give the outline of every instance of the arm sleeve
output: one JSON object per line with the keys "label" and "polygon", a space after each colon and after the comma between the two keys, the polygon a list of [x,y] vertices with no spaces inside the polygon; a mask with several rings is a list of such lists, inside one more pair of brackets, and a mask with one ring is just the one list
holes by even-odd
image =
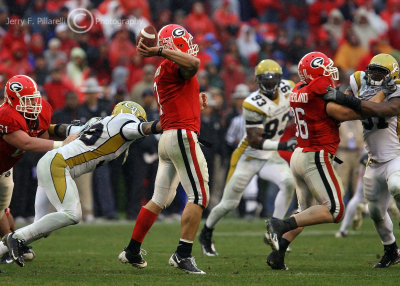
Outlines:
{"label": "arm sleeve", "polygon": [[135,140],[141,138],[145,136],[145,135],[142,130],[142,127],[143,123],[138,123],[134,121],[128,121],[121,127],[120,132],[121,135],[125,140],[130,141]]}

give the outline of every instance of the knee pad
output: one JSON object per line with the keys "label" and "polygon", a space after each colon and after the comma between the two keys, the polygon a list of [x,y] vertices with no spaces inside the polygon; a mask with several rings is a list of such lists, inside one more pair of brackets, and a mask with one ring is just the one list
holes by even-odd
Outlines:
{"label": "knee pad", "polygon": [[225,201],[221,201],[221,204],[223,208],[229,211],[233,210],[239,205],[240,201],[241,200],[223,200]]}
{"label": "knee pad", "polygon": [[65,213],[71,221],[75,224],[79,223],[82,219],[82,213],[81,209],[77,209],[75,210],[65,211]]}
{"label": "knee pad", "polygon": [[[400,201],[400,172],[395,172],[394,174],[390,175],[390,176],[387,183],[388,183],[388,189],[391,195],[398,201]],[[397,200],[396,198],[397,196]]]}

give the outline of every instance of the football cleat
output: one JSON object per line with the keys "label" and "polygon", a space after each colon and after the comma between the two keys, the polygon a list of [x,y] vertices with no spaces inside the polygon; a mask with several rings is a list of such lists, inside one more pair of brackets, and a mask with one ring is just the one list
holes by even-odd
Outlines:
{"label": "football cleat", "polygon": [[170,265],[179,269],[189,274],[206,274],[205,272],[197,268],[196,261],[195,263],[195,258],[192,256],[185,258],[181,258],[176,252],[170,257],[169,261],[169,265]]}
{"label": "football cleat", "polygon": [[344,238],[348,236],[348,231],[339,231],[335,233],[335,237],[338,238]]}
{"label": "football cleat", "polygon": [[21,249],[23,253],[23,257],[25,262],[30,262],[34,259],[36,255],[31,246],[23,245]]}
{"label": "football cleat", "polygon": [[[24,261],[27,262],[28,262],[32,261],[35,257],[35,253],[30,246],[25,246],[25,244],[22,248]],[[10,264],[14,262],[9,253],[7,252],[2,256],[0,260],[0,264]]]}
{"label": "football cleat", "polygon": [[273,217],[266,220],[266,225],[265,242],[271,246],[272,250],[277,251],[279,251],[279,241],[281,238],[283,233],[282,228],[282,222],[280,219],[274,218]]}
{"label": "football cleat", "polygon": [[121,263],[126,264],[128,263],[137,268],[142,269],[140,268],[144,268],[147,266],[147,262],[144,260],[142,255],[146,255],[147,254],[145,250],[141,249],[139,253],[137,254],[133,254],[129,249],[125,248],[119,255],[118,258]]}
{"label": "football cleat", "polygon": [[397,247],[395,251],[389,251],[385,250],[385,252],[382,258],[379,263],[375,264],[373,268],[386,268],[392,265],[400,263],[400,249],[398,248]]}
{"label": "football cleat", "polygon": [[266,263],[274,270],[288,270],[289,268],[285,265],[284,260],[284,255],[282,255],[277,251],[272,251],[268,256],[266,260]]}
{"label": "football cleat", "polygon": [[11,258],[9,253],[7,252],[1,257],[0,264],[10,264],[14,262],[15,261]]}
{"label": "football cleat", "polygon": [[199,239],[203,253],[204,255],[209,256],[217,256],[218,254],[216,251],[214,244],[212,240],[212,233],[211,231],[207,231],[205,227],[204,227],[201,232],[199,236]]}
{"label": "football cleat", "polygon": [[23,267],[24,265],[23,249],[24,245],[22,241],[18,239],[13,238],[13,236],[14,232],[12,233],[6,234],[3,238],[3,243],[8,247],[10,256],[20,267]]}

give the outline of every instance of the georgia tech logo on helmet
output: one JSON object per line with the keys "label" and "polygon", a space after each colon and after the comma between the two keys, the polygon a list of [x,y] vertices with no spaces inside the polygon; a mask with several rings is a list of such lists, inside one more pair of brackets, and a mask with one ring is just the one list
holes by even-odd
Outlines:
{"label": "georgia tech logo on helmet", "polygon": [[314,59],[311,62],[310,66],[313,68],[318,68],[322,66],[324,62],[324,59],[322,57],[318,57]]}
{"label": "georgia tech logo on helmet", "polygon": [[182,37],[185,33],[185,31],[181,28],[177,28],[173,30],[172,35],[175,37]]}
{"label": "georgia tech logo on helmet", "polygon": [[11,91],[18,92],[22,90],[23,89],[23,85],[21,83],[17,82],[14,82],[10,83],[9,87]]}
{"label": "georgia tech logo on helmet", "polygon": [[124,103],[124,106],[129,109],[133,111],[134,114],[138,109],[130,103],[129,102],[125,102],[127,103]]}

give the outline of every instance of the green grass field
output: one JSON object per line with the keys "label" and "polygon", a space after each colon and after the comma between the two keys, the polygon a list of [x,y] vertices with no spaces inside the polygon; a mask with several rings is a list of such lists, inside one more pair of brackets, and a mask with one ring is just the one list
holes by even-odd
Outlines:
{"label": "green grass field", "polygon": [[[33,246],[36,252],[36,259],[22,268],[14,264],[8,265],[0,265],[5,274],[0,274],[0,286],[17,285],[21,286],[42,285],[200,285],[334,285],[400,285],[400,264],[386,269],[371,269],[383,251],[382,246],[369,218],[365,220],[361,229],[356,232],[351,232],[349,238],[335,239],[334,234],[339,226],[333,224],[310,227],[292,244],[292,252],[287,255],[286,262],[290,271],[273,271],[265,263],[265,258],[271,249],[262,243],[264,220],[249,221],[228,218],[222,220],[215,231],[215,244],[220,255],[216,257],[207,257],[202,255],[198,241],[195,242],[193,254],[196,258],[197,265],[208,274],[198,276],[186,274],[168,265],[168,259],[175,250],[179,236],[180,223],[156,222],[146,238],[143,247],[149,253],[145,257],[148,263],[147,268],[139,270],[128,265],[120,264],[117,258],[118,254],[129,241],[133,223],[122,222],[103,224],[82,224],[65,228],[55,232],[48,238],[35,242]],[[395,224],[395,234],[399,237],[398,219]]]}

